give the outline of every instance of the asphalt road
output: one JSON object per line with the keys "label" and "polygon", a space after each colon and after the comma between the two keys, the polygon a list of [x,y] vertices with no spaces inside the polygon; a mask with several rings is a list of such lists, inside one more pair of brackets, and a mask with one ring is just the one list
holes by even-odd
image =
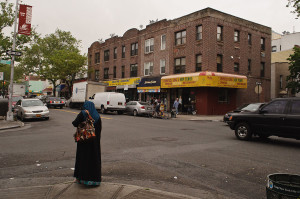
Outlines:
{"label": "asphalt road", "polygon": [[[114,114],[102,114],[103,128],[101,141],[102,153],[103,181],[129,184],[141,186],[203,198],[265,198],[266,178],[268,174],[277,173],[288,173],[299,174],[300,162],[300,141],[275,137],[265,140],[256,138],[248,142],[236,140],[233,132],[222,122],[165,120]],[[24,128],[0,131],[0,189],[12,187],[22,187],[53,184],[72,180],[75,157],[76,145],[73,140],[72,135],[75,130],[71,123],[80,110],[66,109],[51,109],[50,121],[27,121]]]}

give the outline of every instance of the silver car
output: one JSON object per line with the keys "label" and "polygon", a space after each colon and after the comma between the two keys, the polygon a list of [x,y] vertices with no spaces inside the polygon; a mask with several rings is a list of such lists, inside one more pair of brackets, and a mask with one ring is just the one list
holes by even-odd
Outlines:
{"label": "silver car", "polygon": [[21,119],[23,122],[25,119],[38,118],[42,118],[46,120],[50,119],[49,118],[49,111],[48,109],[41,100],[32,98],[28,98],[30,99],[22,99],[17,102],[15,107],[14,110],[14,115]]}
{"label": "silver car", "polygon": [[153,107],[150,103],[146,102],[136,101],[128,101],[130,102],[126,103],[126,112],[135,116],[140,115],[152,115],[153,111]]}

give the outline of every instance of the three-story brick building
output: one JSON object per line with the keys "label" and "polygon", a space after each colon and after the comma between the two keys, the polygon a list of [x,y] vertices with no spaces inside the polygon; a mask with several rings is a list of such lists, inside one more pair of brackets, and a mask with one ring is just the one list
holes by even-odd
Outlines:
{"label": "three-story brick building", "polygon": [[90,74],[88,79],[96,81],[105,81],[108,85],[107,90],[124,92],[129,100],[138,99],[145,101],[153,97],[159,98],[171,108],[175,98],[182,96],[182,112],[195,108],[198,114],[223,114],[239,105],[258,101],[263,102],[270,100],[271,32],[271,28],[230,15],[210,8],[207,8],[176,19],[158,21],[149,25],[144,30],[131,29],[125,32],[121,38],[117,36],[107,39],[104,43],[94,42],[88,50]]}

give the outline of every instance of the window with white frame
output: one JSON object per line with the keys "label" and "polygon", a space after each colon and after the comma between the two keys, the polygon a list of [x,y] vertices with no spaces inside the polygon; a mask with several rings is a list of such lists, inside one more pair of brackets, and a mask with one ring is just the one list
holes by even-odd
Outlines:
{"label": "window with white frame", "polygon": [[186,30],[184,30],[182,31],[176,32],[175,35],[175,45],[181,45],[186,43]]}
{"label": "window with white frame", "polygon": [[145,40],[145,53],[149,53],[154,51],[154,38],[149,39]]}
{"label": "window with white frame", "polygon": [[153,62],[147,62],[145,63],[144,64],[144,75],[147,76],[154,74],[153,73]]}
{"label": "window with white frame", "polygon": [[165,50],[166,48],[166,35],[162,35],[161,38],[161,50]]}
{"label": "window with white frame", "polygon": [[166,63],[165,59],[161,59],[160,62],[160,74],[165,74],[165,71]]}
{"label": "window with white frame", "polygon": [[200,25],[196,27],[196,40],[201,40],[203,35],[202,34],[202,25]]}

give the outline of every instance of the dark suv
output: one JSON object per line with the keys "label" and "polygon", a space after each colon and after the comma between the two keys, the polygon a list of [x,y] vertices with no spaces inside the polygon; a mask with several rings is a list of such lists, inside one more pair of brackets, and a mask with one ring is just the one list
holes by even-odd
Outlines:
{"label": "dark suv", "polygon": [[281,137],[289,138],[293,138],[300,139],[300,98],[279,98],[273,100],[256,111],[254,112],[249,112],[233,113],[230,117],[228,123],[231,129],[235,130],[235,134],[238,139],[243,140],[247,140],[251,139],[252,135],[256,135],[265,138],[273,135]]}

